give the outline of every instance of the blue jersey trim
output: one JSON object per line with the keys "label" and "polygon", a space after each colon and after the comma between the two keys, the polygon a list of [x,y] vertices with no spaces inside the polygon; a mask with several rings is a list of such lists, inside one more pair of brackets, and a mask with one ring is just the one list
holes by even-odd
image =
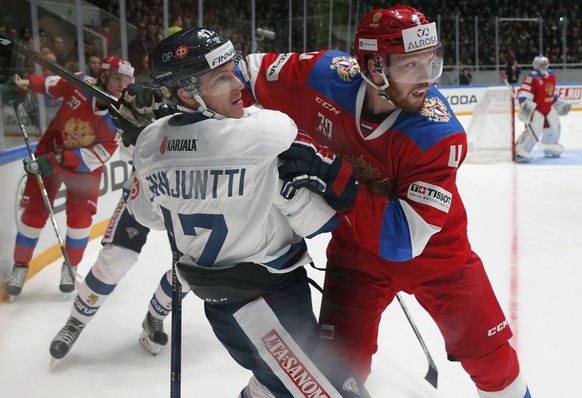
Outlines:
{"label": "blue jersey trim", "polygon": [[328,220],[328,222],[315,232],[307,236],[307,238],[312,238],[322,233],[330,232],[336,228],[339,223],[340,219],[339,215],[338,214],[334,214],[334,216]]}
{"label": "blue jersey trim", "polygon": [[410,231],[405,214],[399,202],[396,198],[392,197],[391,200],[385,210],[380,233],[379,252],[380,256],[386,260],[398,262],[407,261],[412,258],[412,247]]}
{"label": "blue jersey trim", "polygon": [[296,264],[307,251],[307,245],[304,239],[302,239],[301,242],[290,245],[290,247],[287,253],[277,259],[273,260],[269,262],[262,263],[263,265],[279,270],[283,270],[292,266]]}

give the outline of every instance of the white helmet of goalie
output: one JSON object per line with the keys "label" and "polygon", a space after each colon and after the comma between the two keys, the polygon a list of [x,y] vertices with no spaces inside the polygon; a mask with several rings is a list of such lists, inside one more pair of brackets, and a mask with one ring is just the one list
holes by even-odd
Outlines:
{"label": "white helmet of goalie", "polygon": [[536,70],[545,77],[549,76],[548,75],[549,65],[549,59],[546,57],[542,55],[535,57],[532,64],[533,68]]}

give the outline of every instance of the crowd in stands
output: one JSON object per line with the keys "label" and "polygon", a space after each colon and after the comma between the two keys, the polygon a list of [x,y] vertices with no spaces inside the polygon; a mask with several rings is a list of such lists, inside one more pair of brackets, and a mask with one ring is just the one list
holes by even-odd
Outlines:
{"label": "crowd in stands", "polygon": [[[566,64],[582,64],[582,20],[576,16],[582,15],[582,6],[575,2],[560,0],[539,0],[532,2],[521,2],[478,0],[442,0],[438,2],[418,0],[413,3],[431,20],[440,23],[441,42],[445,48],[445,66],[457,64],[457,25],[459,34],[459,64],[474,71],[476,60],[481,66],[496,65],[495,26],[496,17],[518,19],[542,17],[543,53],[555,64],[563,64],[564,36],[566,40]],[[147,54],[159,40],[183,27],[189,27],[198,25],[198,0],[170,0],[170,32],[163,32],[163,0],[126,0],[126,20],[135,30],[135,36],[128,43],[128,58],[136,68],[136,76],[147,76]],[[234,42],[235,46],[244,52],[251,52],[251,1],[216,0],[212,2],[204,2],[203,26],[219,31]],[[539,24],[534,21],[500,21],[499,40],[499,60],[502,65],[509,62],[527,65],[540,53]],[[257,51],[289,51],[288,2],[256,0],[256,26],[275,31],[275,39],[257,39]],[[327,23],[313,16],[327,12],[329,8],[320,6],[318,1],[308,1],[307,44],[303,45],[303,0],[293,2],[292,51],[302,52],[304,48],[308,51],[328,47],[328,41]],[[92,28],[106,39],[107,46],[100,53],[95,50],[90,40],[84,42],[85,56],[89,73],[89,61],[110,54],[120,55],[119,25],[114,17],[119,17],[118,0],[91,0],[90,2],[111,14],[112,18],[104,18],[99,26]],[[79,71],[76,43],[67,51],[62,37],[50,35],[41,30],[39,37],[42,54],[74,71]],[[18,27],[13,23],[7,23],[5,16],[0,22],[0,31],[33,45],[30,27]],[[372,9],[387,6],[385,1],[360,1],[360,10],[352,10],[352,30],[359,16]],[[338,38],[333,44],[338,48],[351,51],[352,43],[346,43],[344,38]],[[6,65],[6,54],[0,53],[0,72]],[[19,72],[26,75],[31,69],[31,65],[24,65]],[[334,8],[338,14],[342,14],[341,3],[336,1]]]}

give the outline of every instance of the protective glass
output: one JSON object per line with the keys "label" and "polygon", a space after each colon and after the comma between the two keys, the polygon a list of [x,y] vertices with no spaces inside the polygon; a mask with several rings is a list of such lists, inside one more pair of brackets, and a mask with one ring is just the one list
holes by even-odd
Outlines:
{"label": "protective glass", "polygon": [[397,54],[389,55],[389,65],[386,69],[386,73],[390,80],[398,83],[415,84],[431,82],[435,80],[441,76],[443,68],[443,55],[442,46],[439,42],[437,46],[429,48],[425,50],[402,54]]}

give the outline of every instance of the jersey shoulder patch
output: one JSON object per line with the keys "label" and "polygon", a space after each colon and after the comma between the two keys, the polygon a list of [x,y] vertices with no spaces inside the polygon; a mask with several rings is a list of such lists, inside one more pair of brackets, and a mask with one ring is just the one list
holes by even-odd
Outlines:
{"label": "jersey shoulder patch", "polygon": [[314,64],[308,78],[307,85],[319,93],[325,96],[349,111],[355,114],[355,104],[358,90],[362,81],[360,67],[355,57],[343,52],[335,50],[330,50],[323,53]]}
{"label": "jersey shoulder patch", "polygon": [[465,133],[464,129],[454,114],[448,102],[440,92],[436,88],[431,88],[428,93],[423,109],[418,113],[401,112],[394,124],[394,129],[399,130],[411,139],[424,151],[428,150],[431,146],[443,139],[453,134]]}

